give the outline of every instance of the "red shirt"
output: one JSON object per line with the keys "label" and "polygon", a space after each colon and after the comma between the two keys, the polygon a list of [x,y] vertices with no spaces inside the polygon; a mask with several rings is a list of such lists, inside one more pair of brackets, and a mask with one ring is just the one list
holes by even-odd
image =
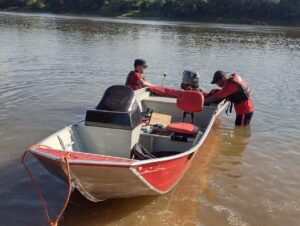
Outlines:
{"label": "red shirt", "polygon": [[141,88],[143,88],[139,85],[139,81],[143,80],[143,78],[141,74],[139,73],[133,72],[135,73],[132,73],[128,79],[128,84],[126,84],[134,90],[137,90]]}
{"label": "red shirt", "polygon": [[[249,99],[240,103],[236,103],[234,104],[235,110],[237,115],[244,115],[254,111],[254,107],[252,102],[250,98],[247,98]],[[225,84],[219,93],[217,94],[220,99],[224,99],[231,95],[232,94],[239,91],[239,85],[235,83],[231,82],[226,82]]]}

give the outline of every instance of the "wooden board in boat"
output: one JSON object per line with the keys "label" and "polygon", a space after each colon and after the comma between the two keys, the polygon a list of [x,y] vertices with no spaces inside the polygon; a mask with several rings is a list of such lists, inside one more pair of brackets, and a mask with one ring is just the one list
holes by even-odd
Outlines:
{"label": "wooden board in boat", "polygon": [[152,113],[151,119],[149,123],[151,125],[155,125],[160,124],[166,126],[170,124],[172,119],[172,116],[170,115],[157,113],[153,112],[155,113]]}

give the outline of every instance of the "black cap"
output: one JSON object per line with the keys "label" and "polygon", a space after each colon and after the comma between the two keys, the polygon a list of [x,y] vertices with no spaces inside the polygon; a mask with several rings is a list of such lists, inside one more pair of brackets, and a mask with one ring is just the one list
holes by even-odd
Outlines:
{"label": "black cap", "polygon": [[213,77],[213,79],[211,83],[211,84],[215,84],[221,79],[227,76],[228,73],[227,73],[223,71],[219,71],[215,72],[215,73]]}
{"label": "black cap", "polygon": [[149,67],[148,66],[146,63],[146,61],[142,59],[136,59],[134,63],[135,68],[137,66],[143,66],[145,68]]}

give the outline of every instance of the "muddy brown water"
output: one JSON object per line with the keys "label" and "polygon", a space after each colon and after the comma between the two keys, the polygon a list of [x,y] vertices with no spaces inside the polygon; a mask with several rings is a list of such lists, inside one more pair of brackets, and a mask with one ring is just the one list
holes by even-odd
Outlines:
{"label": "muddy brown water", "polygon": [[[82,118],[85,110],[96,105],[106,87],[110,85],[123,83],[134,59],[140,57],[147,59],[150,66],[146,74],[147,79],[157,84],[161,84],[163,72],[169,72],[165,83],[172,87],[179,87],[181,74],[185,68],[199,71],[203,90],[214,88],[209,84],[213,72],[218,69],[239,72],[251,85],[254,91],[255,114],[251,128],[233,128],[234,115],[222,114],[216,122],[210,134],[197,155],[190,169],[175,189],[163,196],[110,200],[99,203],[91,203],[77,193],[73,194],[60,225],[69,226],[134,225],[208,225],[300,225],[300,107],[300,27],[282,27],[169,22],[134,20],[124,20],[42,14],[0,13],[0,226],[34,226],[47,225],[36,194],[20,163],[20,157],[26,148],[59,129]],[[29,164],[46,197],[51,214],[55,215],[63,201],[67,186],[51,175],[31,157]]]}

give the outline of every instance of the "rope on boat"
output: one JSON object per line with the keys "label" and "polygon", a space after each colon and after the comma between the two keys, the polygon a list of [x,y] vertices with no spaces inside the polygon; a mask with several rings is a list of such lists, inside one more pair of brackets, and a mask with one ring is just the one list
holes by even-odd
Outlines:
{"label": "rope on boat", "polygon": [[[61,161],[63,163],[65,163],[67,171],[68,187],[67,195],[63,205],[59,212],[54,219],[51,219],[47,206],[47,204],[41,191],[32,174],[28,166],[26,165],[25,161],[27,154],[31,151],[29,150],[28,150],[23,153],[22,160],[21,160],[30,178],[32,185],[38,194],[43,208],[48,222],[49,226],[57,226],[60,219],[67,206],[68,202],[69,202],[72,190],[71,176],[69,160],[70,156],[70,155],[69,151],[66,155],[62,156]],[[35,145],[30,147],[30,149],[32,149],[38,147],[45,147],[49,148],[48,146],[42,145]]]}

